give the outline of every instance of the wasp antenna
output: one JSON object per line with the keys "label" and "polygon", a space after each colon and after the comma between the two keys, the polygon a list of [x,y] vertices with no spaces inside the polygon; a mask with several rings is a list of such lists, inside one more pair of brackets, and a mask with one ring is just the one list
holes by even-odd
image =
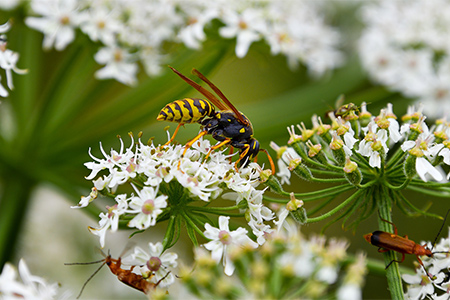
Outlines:
{"label": "wasp antenna", "polygon": [[439,230],[437,235],[436,236],[434,241],[433,242],[431,251],[433,249],[440,234],[445,224],[445,223],[450,211],[450,209],[449,209],[446,214],[444,218],[443,222],[440,229]]}
{"label": "wasp antenna", "polygon": [[105,264],[104,260],[101,260],[104,262],[90,277],[86,280],[81,289],[80,292],[76,298],[77,299],[79,299],[82,294],[82,293],[84,290],[84,289],[89,281],[96,275]]}

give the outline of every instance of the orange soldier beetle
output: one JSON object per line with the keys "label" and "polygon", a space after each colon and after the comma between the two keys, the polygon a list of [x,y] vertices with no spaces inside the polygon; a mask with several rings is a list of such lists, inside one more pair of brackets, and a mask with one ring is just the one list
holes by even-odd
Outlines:
{"label": "orange soldier beetle", "polygon": [[148,281],[153,275],[153,274],[148,277],[136,274],[132,272],[135,266],[131,266],[130,270],[122,269],[121,266],[121,256],[117,259],[113,259],[109,253],[107,257],[103,252],[101,252],[105,257],[104,259],[92,262],[78,263],[65,263],[65,265],[83,265],[94,264],[103,262],[101,266],[89,277],[83,285],[79,294],[76,298],[78,300],[87,284],[100,270],[105,264],[109,267],[111,271],[121,282],[146,294],[151,290],[156,288],[169,274],[169,272],[162,278],[158,282],[154,283]]}
{"label": "orange soldier beetle", "polygon": [[424,256],[433,257],[434,254],[439,253],[450,253],[450,252],[440,251],[432,252],[433,248],[445,224],[445,222],[450,211],[450,208],[447,212],[442,225],[437,234],[435,239],[430,250],[427,246],[418,244],[411,240],[409,240],[407,234],[403,237],[399,236],[398,233],[397,228],[394,223],[388,221],[380,217],[380,219],[394,226],[394,234],[377,230],[372,233],[364,235],[365,240],[371,244],[379,247],[378,252],[382,253],[390,250],[398,252],[402,254],[402,260],[393,260],[384,268],[387,269],[393,262],[402,263],[405,258],[405,254],[415,254],[419,263],[423,268],[430,279],[433,279],[434,276],[430,275],[426,269],[422,261],[419,256]]}

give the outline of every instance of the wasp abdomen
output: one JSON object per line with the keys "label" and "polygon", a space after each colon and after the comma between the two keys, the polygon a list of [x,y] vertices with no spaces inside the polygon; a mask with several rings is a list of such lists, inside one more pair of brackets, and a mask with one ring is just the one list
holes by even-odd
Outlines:
{"label": "wasp abdomen", "polygon": [[184,98],[184,99],[174,101],[166,105],[160,112],[156,120],[162,120],[186,124],[195,123],[201,120],[207,116],[213,116],[215,112],[214,108],[208,101],[201,99]]}

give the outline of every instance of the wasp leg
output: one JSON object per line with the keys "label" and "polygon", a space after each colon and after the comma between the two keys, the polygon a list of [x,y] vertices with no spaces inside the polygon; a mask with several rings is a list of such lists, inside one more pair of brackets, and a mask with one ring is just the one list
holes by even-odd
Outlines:
{"label": "wasp leg", "polygon": [[231,139],[224,139],[226,140],[222,141],[218,144],[211,147],[204,159],[204,162],[206,162],[206,161],[209,157],[212,151],[214,151],[214,150],[219,148],[229,143],[230,143]]}
{"label": "wasp leg", "polygon": [[234,152],[234,147],[232,146],[230,146],[229,155],[230,155],[229,160],[231,164],[232,161],[232,155]]}
{"label": "wasp leg", "polygon": [[180,127],[184,125],[183,123],[179,123],[176,129],[171,137],[168,142],[167,142],[163,145],[161,146],[164,147],[171,143],[174,139],[179,130]]}
{"label": "wasp leg", "polygon": [[[238,167],[237,167],[239,162],[246,156],[250,148],[250,145],[248,144],[246,144],[242,147],[240,148],[244,148],[243,149],[239,155],[239,157],[236,162],[235,165],[236,171],[238,171]],[[246,165],[245,161],[244,164],[245,165]]]}
{"label": "wasp leg", "polygon": [[198,140],[203,136],[207,134],[208,132],[209,131],[205,130],[201,132],[195,137],[185,145],[185,148],[182,155],[178,163],[178,169],[180,169],[181,162],[181,158],[183,158],[185,155],[188,149]]}
{"label": "wasp leg", "polygon": [[262,149],[258,150],[261,151],[265,153],[266,153],[267,156],[271,167],[272,175],[275,175],[275,168],[274,163],[269,153],[266,149]]}

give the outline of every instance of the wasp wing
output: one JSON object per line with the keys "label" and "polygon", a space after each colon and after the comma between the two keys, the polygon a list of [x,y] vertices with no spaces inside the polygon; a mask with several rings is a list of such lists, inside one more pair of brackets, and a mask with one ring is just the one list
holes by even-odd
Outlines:
{"label": "wasp wing", "polygon": [[226,97],[220,90],[218,87],[217,87],[202,74],[201,72],[194,68],[192,71],[192,73],[199,77],[201,80],[208,84],[211,89],[220,97],[227,107],[233,111],[237,117],[240,123],[245,125],[249,125],[247,121],[245,120],[243,116],[234,106]]}
{"label": "wasp wing", "polygon": [[174,72],[182,79],[187,83],[190,85],[203,95],[211,102],[220,110],[226,110],[227,108],[219,99],[210,92],[192,80],[182,74],[177,70],[170,66],[168,67]]}

